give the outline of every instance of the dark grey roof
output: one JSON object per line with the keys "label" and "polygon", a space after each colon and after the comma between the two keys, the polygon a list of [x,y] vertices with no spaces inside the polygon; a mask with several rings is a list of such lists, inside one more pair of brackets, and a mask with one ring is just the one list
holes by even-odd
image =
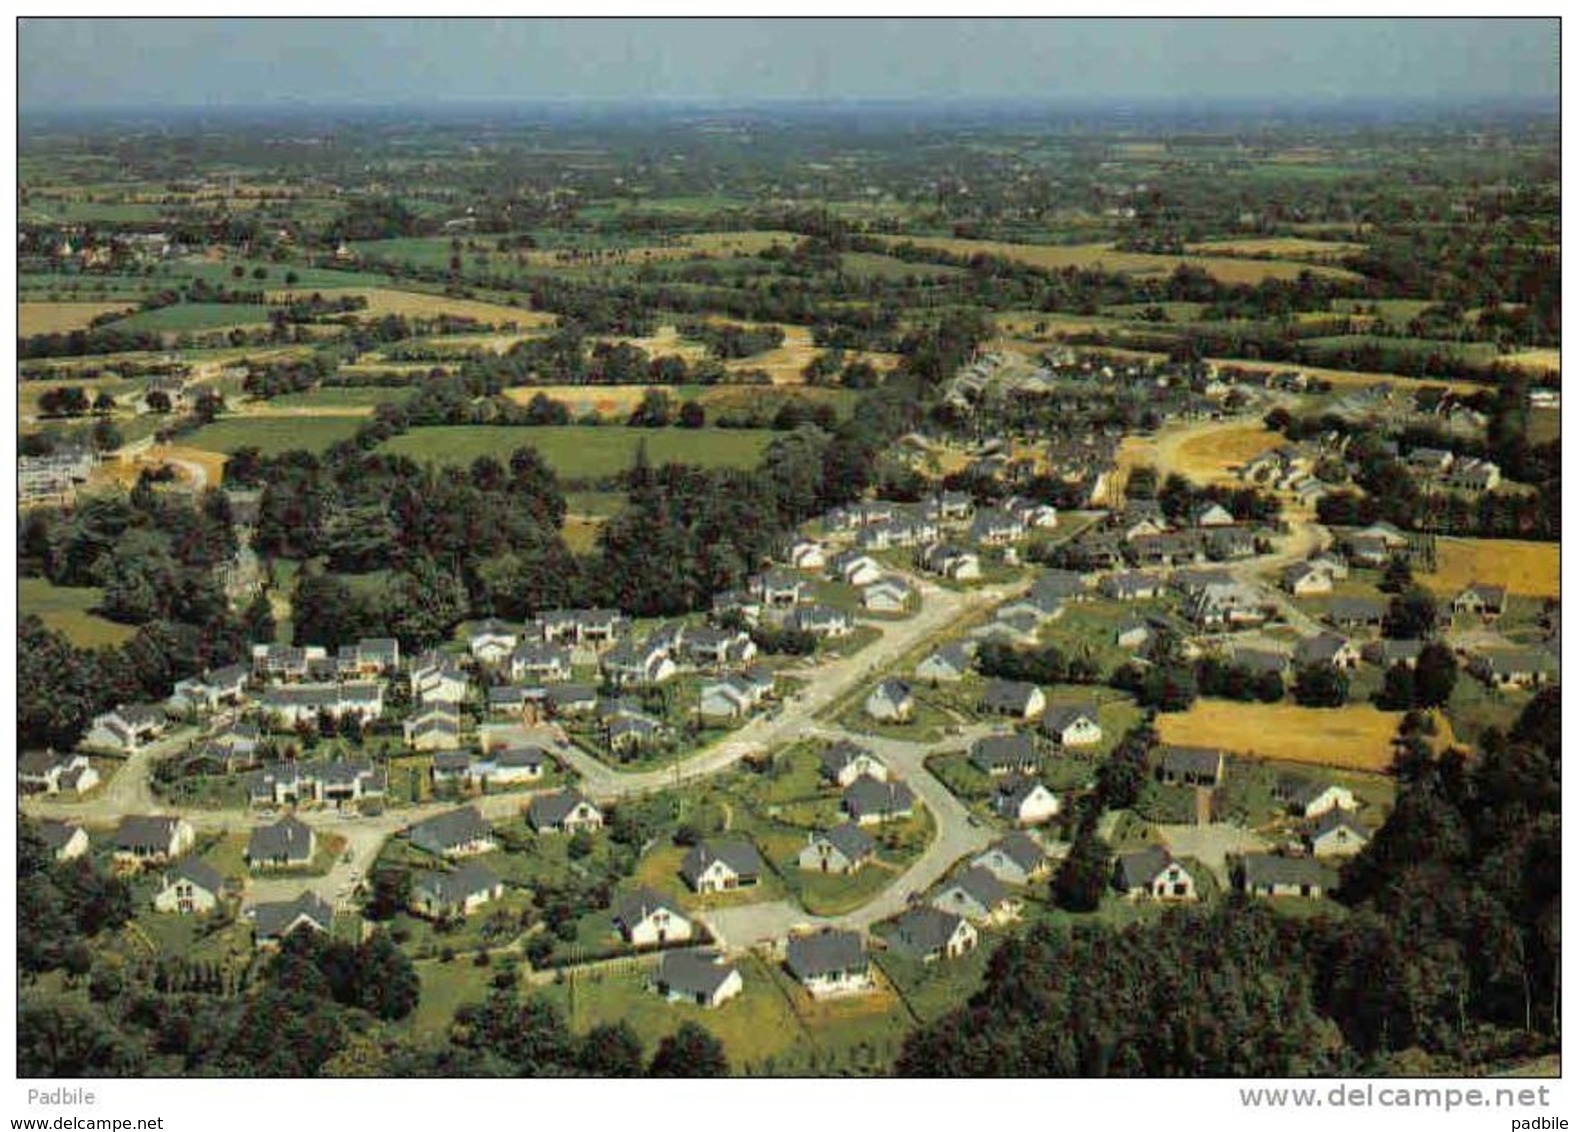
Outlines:
{"label": "dark grey roof", "polygon": [[991,871],[981,866],[972,866],[952,880],[941,885],[938,890],[938,898],[957,889],[970,900],[989,911],[995,908],[1008,898],[1008,891]]}
{"label": "dark grey roof", "polygon": [[187,858],[176,864],[171,870],[169,876],[174,879],[184,879],[209,892],[218,895],[224,883],[222,875],[212,866],[206,862],[196,858]]}
{"label": "dark grey roof", "polygon": [[669,951],[662,956],[654,981],[667,991],[691,997],[712,998],[735,970],[734,965],[723,961],[718,952],[702,949]]}
{"label": "dark grey roof", "polygon": [[309,827],[292,815],[288,815],[276,824],[256,828],[249,837],[247,857],[253,861],[283,858],[290,860],[305,860],[310,856],[313,842],[313,834]]}
{"label": "dark grey roof", "polygon": [[889,814],[910,810],[914,803],[914,794],[904,783],[896,781],[883,782],[863,774],[843,792],[842,803],[847,812],[855,818],[868,814]]}
{"label": "dark grey roof", "polygon": [[114,843],[116,848],[130,850],[141,849],[168,850],[179,818],[168,816],[145,816],[129,815],[122,818],[116,833]]}
{"label": "dark grey roof", "polygon": [[50,750],[23,752],[18,761],[19,772],[25,775],[43,775],[58,765],[63,765],[69,761],[69,757],[59,755]]}
{"label": "dark grey roof", "polygon": [[579,791],[571,789],[535,796],[528,805],[528,817],[534,827],[554,826],[560,824],[582,803],[587,801]]}
{"label": "dark grey roof", "polygon": [[1049,789],[1038,778],[1015,775],[1000,782],[997,791],[1001,804],[1012,806],[1016,811],[1038,787]]}
{"label": "dark grey roof", "polygon": [[1244,855],[1243,862],[1244,881],[1247,887],[1256,888],[1273,885],[1332,887],[1336,881],[1334,872],[1313,858],[1305,857],[1287,857],[1273,854],[1253,853]]}
{"label": "dark grey roof", "polygon": [[81,827],[74,823],[49,819],[36,822],[40,837],[51,850],[57,851],[63,848]]}
{"label": "dark grey roof", "polygon": [[1055,600],[1083,594],[1086,589],[1083,576],[1077,572],[1056,569],[1043,572],[1035,581],[1030,592],[1034,598]]}
{"label": "dark grey roof", "polygon": [[1301,640],[1295,648],[1295,655],[1300,663],[1331,663],[1336,656],[1348,643],[1346,639],[1335,634],[1321,633],[1315,636]]}
{"label": "dark grey roof", "polygon": [[261,938],[275,938],[285,931],[299,918],[304,916],[321,930],[327,931],[332,926],[333,910],[327,903],[311,891],[304,891],[293,900],[288,901],[258,904],[252,910],[257,935]]}
{"label": "dark grey roof", "polygon": [[1170,854],[1164,847],[1153,845],[1142,849],[1121,854],[1117,858],[1116,872],[1119,880],[1119,886],[1124,890],[1148,887],[1162,871],[1168,867],[1172,859]]}
{"label": "dark grey roof", "polygon": [[1327,605],[1327,617],[1332,620],[1354,621],[1359,620],[1368,621],[1381,619],[1384,615],[1386,607],[1381,600],[1374,598],[1350,596],[1339,596],[1330,599]]}
{"label": "dark grey roof", "polygon": [[1241,668],[1257,674],[1275,674],[1280,675],[1286,672],[1289,664],[1288,658],[1285,654],[1270,650],[1247,648],[1238,648],[1232,653],[1231,662],[1234,667]]}
{"label": "dark grey roof", "polygon": [[1206,775],[1216,775],[1221,768],[1223,753],[1220,749],[1212,748],[1177,746],[1167,746],[1162,748],[1162,764],[1165,769],[1175,774]]}
{"label": "dark grey roof", "polygon": [[843,972],[864,971],[869,964],[860,934],[850,931],[826,931],[815,935],[795,936],[789,939],[786,950],[786,964],[791,973],[799,978],[810,978]]}
{"label": "dark grey roof", "polygon": [[491,870],[480,864],[469,863],[451,872],[426,871],[418,874],[412,885],[418,891],[429,893],[441,904],[456,905],[479,893],[490,892],[501,883],[500,878]]}
{"label": "dark grey roof", "polygon": [[655,911],[662,909],[686,919],[677,902],[649,887],[641,887],[619,898],[614,902],[613,911],[615,919],[628,928],[639,923]]}
{"label": "dark grey roof", "polygon": [[411,827],[410,834],[411,843],[417,847],[433,852],[440,852],[491,836],[491,827],[474,806],[467,806],[456,810],[437,815]]}
{"label": "dark grey roof", "polygon": [[1345,827],[1367,841],[1372,835],[1372,830],[1349,811],[1338,806],[1326,811],[1315,820],[1309,830],[1309,837],[1314,838],[1322,836],[1340,827]]}
{"label": "dark grey roof", "polygon": [[748,841],[739,838],[720,841],[706,841],[691,847],[682,861],[681,874],[693,884],[715,861],[719,861],[742,878],[759,877],[762,871],[762,861],[756,847]]}
{"label": "dark grey roof", "polygon": [[848,860],[854,861],[862,858],[875,851],[875,841],[852,822],[845,822],[830,829],[819,835]]}
{"label": "dark grey roof", "polygon": [[1013,832],[1002,838],[991,847],[1001,852],[1027,873],[1036,870],[1046,859],[1046,851],[1040,844],[1023,832]]}
{"label": "dark grey roof", "polygon": [[978,768],[988,772],[994,767],[1025,768],[1034,768],[1039,762],[1033,739],[1026,734],[1015,733],[1002,735],[990,735],[977,740],[971,747],[970,762]]}
{"label": "dark grey roof", "polygon": [[1051,708],[1043,719],[1043,728],[1049,732],[1064,730],[1082,718],[1088,719],[1099,726],[1099,712],[1095,705],[1068,705]]}
{"label": "dark grey roof", "polygon": [[493,752],[493,761],[500,767],[528,767],[555,764],[556,760],[543,748],[529,745],[525,746],[507,748]]}
{"label": "dark grey roof", "polygon": [[872,753],[867,749],[847,740],[840,740],[824,751],[821,756],[821,766],[824,773],[831,777],[835,777],[856,758],[863,755],[869,757]]}
{"label": "dark grey roof", "polygon": [[1030,682],[990,679],[982,695],[982,703],[990,710],[1009,710],[1020,713],[1026,709],[1033,694],[1038,688]]}
{"label": "dark grey roof", "polygon": [[912,954],[922,956],[934,954],[944,949],[962,922],[961,916],[929,906],[920,906],[905,912],[895,923],[894,940],[897,947]]}

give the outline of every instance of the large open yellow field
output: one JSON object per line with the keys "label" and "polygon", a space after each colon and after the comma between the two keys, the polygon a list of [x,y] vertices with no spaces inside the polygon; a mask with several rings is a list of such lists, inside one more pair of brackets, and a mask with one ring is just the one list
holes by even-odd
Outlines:
{"label": "large open yellow field", "polygon": [[1256,256],[1282,257],[1294,259],[1332,259],[1363,251],[1363,245],[1346,242],[1293,237],[1246,238],[1209,241],[1185,245],[1185,250],[1191,254],[1203,255]]}
{"label": "large open yellow field", "polygon": [[[1380,711],[1370,704],[1352,704],[1336,709],[1305,708],[1290,703],[1262,704],[1200,698],[1186,713],[1163,713],[1156,718],[1160,741],[1169,744],[1218,747],[1233,754],[1367,771],[1385,770],[1393,760],[1391,743],[1402,713]],[[1437,726],[1449,731],[1443,718]]]}
{"label": "large open yellow field", "polygon": [[1110,271],[1143,276],[1167,275],[1182,263],[1199,268],[1224,283],[1258,283],[1267,279],[1293,280],[1303,271],[1332,278],[1359,279],[1355,273],[1326,265],[1272,259],[1262,260],[1218,256],[1172,255],[1116,251],[1111,244],[1037,245],[941,237],[890,238],[891,243],[911,242],[922,247],[939,248],[954,254],[967,256],[983,253],[1046,269],[1102,267]]}
{"label": "large open yellow field", "polygon": [[[327,292],[332,295],[361,295],[367,299],[368,306],[357,314],[362,318],[376,318],[393,314],[407,317],[430,318],[446,315],[472,319],[488,325],[501,326],[513,323],[521,327],[548,326],[556,323],[557,315],[489,302],[387,288],[345,288]],[[293,291],[271,292],[270,300],[309,296],[315,291],[299,288]]]}
{"label": "large open yellow field", "polygon": [[1235,425],[1197,433],[1183,438],[1171,452],[1170,467],[1197,482],[1209,484],[1235,482],[1235,469],[1254,457],[1284,442],[1283,436],[1257,423]]}
{"label": "large open yellow field", "polygon": [[1502,585],[1511,593],[1540,597],[1557,597],[1560,590],[1560,560],[1559,543],[1441,537],[1436,540],[1437,570],[1418,576],[1421,583],[1440,595],[1454,594],[1473,581]]}
{"label": "large open yellow field", "polygon": [[1549,371],[1559,373],[1561,366],[1560,349],[1547,349],[1532,349],[1514,353],[1500,359],[1505,363],[1532,372]]}
{"label": "large open yellow field", "polygon": [[87,328],[92,319],[104,314],[127,312],[135,309],[136,303],[120,302],[19,302],[18,307],[18,334],[25,337],[42,334],[67,332]]}

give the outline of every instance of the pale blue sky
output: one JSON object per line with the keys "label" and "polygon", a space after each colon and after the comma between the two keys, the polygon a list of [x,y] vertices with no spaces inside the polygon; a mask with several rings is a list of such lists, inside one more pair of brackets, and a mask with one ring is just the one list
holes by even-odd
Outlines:
{"label": "pale blue sky", "polygon": [[1560,88],[1557,20],[1331,19],[1194,20],[724,19],[241,20],[219,19],[33,19],[22,21],[19,50],[22,111],[88,106],[390,103],[561,98],[748,100],[794,98],[1011,98],[1056,101],[1118,99],[1387,99],[1459,101],[1508,98],[1555,98]]}

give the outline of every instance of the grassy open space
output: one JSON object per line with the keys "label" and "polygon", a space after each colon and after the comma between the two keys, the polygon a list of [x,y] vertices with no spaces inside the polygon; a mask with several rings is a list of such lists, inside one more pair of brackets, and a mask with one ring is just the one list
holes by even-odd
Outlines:
{"label": "grassy open space", "polygon": [[1419,582],[1442,596],[1452,596],[1471,582],[1504,585],[1510,593],[1541,597],[1557,597],[1560,591],[1560,545],[1555,542],[1439,537],[1436,541],[1436,570],[1418,575]]}
{"label": "grassy open space", "polygon": [[47,627],[62,633],[79,647],[98,647],[119,645],[135,634],[134,627],[111,621],[90,612],[101,602],[102,590],[91,587],[59,587],[42,578],[20,578],[18,582],[18,607],[21,614],[37,614]]}
{"label": "grassy open space", "polygon": [[241,448],[251,446],[270,456],[297,449],[320,452],[339,440],[350,439],[363,422],[364,414],[351,415],[326,415],[306,417],[227,417],[199,429],[187,437],[188,447],[230,454]]}
{"label": "grassy open space", "polygon": [[1235,483],[1235,469],[1261,453],[1282,443],[1284,437],[1257,423],[1212,430],[1188,437],[1177,446],[1173,462],[1176,469],[1191,479],[1204,484]]}
{"label": "grassy open space", "polygon": [[1165,744],[1218,747],[1237,755],[1368,771],[1384,770],[1392,761],[1392,744],[1402,713],[1381,711],[1369,704],[1351,704],[1335,709],[1306,708],[1289,703],[1264,704],[1200,698],[1186,713],[1163,713],[1156,718],[1159,738]]}
{"label": "grassy open space", "polygon": [[141,312],[107,325],[112,329],[128,331],[195,331],[237,326],[262,324],[268,322],[270,307],[261,304],[239,303],[181,303],[170,306]]}
{"label": "grassy open space", "polygon": [[775,434],[766,430],[715,430],[647,429],[611,426],[593,428],[574,426],[521,427],[496,426],[446,426],[415,429],[384,444],[382,451],[445,464],[468,464],[482,454],[504,460],[519,447],[534,447],[562,478],[609,478],[631,467],[638,445],[645,441],[649,460],[654,466],[675,461],[709,467],[754,467]]}

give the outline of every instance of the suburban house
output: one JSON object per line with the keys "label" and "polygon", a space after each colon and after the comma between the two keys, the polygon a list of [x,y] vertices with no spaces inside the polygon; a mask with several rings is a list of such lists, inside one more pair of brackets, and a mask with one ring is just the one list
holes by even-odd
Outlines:
{"label": "suburban house", "polygon": [[1332,869],[1311,857],[1291,857],[1265,853],[1250,853],[1243,857],[1239,880],[1243,889],[1249,895],[1272,897],[1296,896],[1314,898],[1322,897],[1335,886],[1336,878]]}
{"label": "suburban house", "polygon": [[79,752],[60,754],[47,750],[26,752],[18,758],[18,782],[22,792],[55,794],[65,790],[82,793],[97,785],[101,778],[86,755]]}
{"label": "suburban house", "polygon": [[407,748],[419,752],[448,751],[457,750],[461,744],[460,716],[447,706],[423,708],[415,715],[403,721],[402,728]]}
{"label": "suburban house", "polygon": [[806,581],[790,571],[774,569],[754,576],[748,582],[749,593],[760,598],[764,606],[771,608],[781,608],[793,606],[805,599]]}
{"label": "suburban house", "polygon": [[1340,596],[1329,599],[1324,619],[1335,627],[1344,629],[1379,628],[1385,617],[1387,605],[1377,598]]}
{"label": "suburban house", "polygon": [[1058,604],[1067,601],[1085,601],[1090,597],[1084,574],[1075,571],[1056,569],[1049,569],[1040,574],[1032,585],[1030,597]]}
{"label": "suburban house", "polygon": [[298,868],[310,865],[317,848],[315,832],[293,815],[288,815],[278,822],[254,829],[249,838],[245,858],[250,868]]}
{"label": "suburban house", "polygon": [[569,680],[572,674],[572,653],[568,647],[537,641],[526,641],[518,644],[509,655],[507,669],[510,679],[514,681],[533,680],[543,682],[561,682]]}
{"label": "suburban house", "polygon": [[745,631],[704,628],[685,629],[682,641],[683,653],[691,664],[704,667],[721,668],[732,664],[744,664],[755,658],[758,648]]}
{"label": "suburban house", "polygon": [[846,584],[859,587],[872,585],[884,576],[881,564],[875,559],[866,554],[855,551],[849,551],[835,556],[832,561],[832,570],[835,577]]}
{"label": "suburban house", "polygon": [[787,552],[787,559],[797,570],[822,570],[826,564],[826,551],[824,545],[812,539],[800,538],[791,543]]}
{"label": "suburban house", "polygon": [[922,569],[955,581],[975,581],[982,577],[980,557],[972,551],[942,543],[934,543],[922,549],[917,555],[916,562]]}
{"label": "suburban house", "polygon": [[1017,773],[1033,774],[1040,768],[1040,759],[1031,736],[1020,733],[984,736],[972,743],[969,758],[971,765],[984,774],[995,776]]}
{"label": "suburban house", "polygon": [[278,681],[294,681],[307,679],[317,672],[323,672],[329,667],[326,648],[317,645],[291,646],[274,643],[253,643],[251,653],[254,673],[261,678]]}
{"label": "suburban house", "polygon": [[626,639],[602,655],[600,666],[606,680],[615,687],[656,685],[676,676],[678,669],[667,648],[663,645]]}
{"label": "suburban house", "polygon": [[1332,575],[1327,571],[1309,562],[1300,562],[1287,567],[1282,574],[1282,585],[1293,596],[1307,596],[1328,594],[1332,592],[1334,584]]}
{"label": "suburban house", "polygon": [[1036,779],[1015,775],[1001,782],[992,799],[992,809],[1000,816],[1021,825],[1045,824],[1061,811],[1060,799],[1046,785]]}
{"label": "suburban house", "polygon": [[624,940],[635,947],[649,947],[689,941],[693,938],[695,930],[692,921],[683,914],[677,902],[649,888],[643,887],[617,899],[613,906],[614,922]]}
{"label": "suburban house", "polygon": [[924,658],[915,668],[916,679],[929,681],[934,684],[941,682],[957,682],[970,672],[972,665],[970,653],[962,644],[955,642],[946,645]]}
{"label": "suburban house", "polygon": [[896,678],[890,678],[882,681],[865,699],[865,711],[871,718],[883,722],[907,722],[914,716],[915,700],[908,684]]}
{"label": "suburban house", "polygon": [[523,746],[496,748],[469,761],[466,774],[470,782],[479,785],[510,785],[541,780],[549,768],[558,765],[552,755],[540,746]]}
{"label": "suburban house", "polygon": [[1137,571],[1127,571],[1106,575],[1098,584],[1099,591],[1105,596],[1118,601],[1134,601],[1151,599],[1159,596],[1163,590],[1163,581],[1153,574]]}
{"label": "suburban house", "polygon": [[841,740],[823,751],[820,761],[822,775],[843,788],[866,776],[879,781],[886,781],[889,776],[888,768],[868,750],[846,740]]}
{"label": "suburban house", "polygon": [[808,834],[807,845],[799,852],[798,865],[801,870],[841,874],[855,873],[875,855],[875,842],[854,823],[845,822],[824,832],[814,831]]}
{"label": "suburban house", "polygon": [[437,654],[428,654],[413,663],[409,676],[412,700],[418,702],[431,702],[436,701],[458,703],[465,700],[469,686],[469,679],[464,669],[451,658]]}
{"label": "suburban house", "polygon": [[162,863],[178,857],[191,848],[195,841],[195,830],[185,819],[177,816],[147,816],[129,815],[122,818],[113,839],[115,861],[122,863]]}
{"label": "suburban house", "polygon": [[703,1007],[714,1008],[743,993],[743,981],[737,968],[715,951],[699,949],[670,951],[663,955],[652,978],[652,989],[670,1000],[691,1002]]}
{"label": "suburban house", "polygon": [[545,699],[554,716],[570,716],[586,714],[595,710],[598,700],[596,688],[590,685],[572,684],[561,684],[550,687],[546,690]]}
{"label": "suburban house", "polygon": [[1043,716],[1041,725],[1044,732],[1060,747],[1084,747],[1099,743],[1103,737],[1098,711],[1094,705],[1073,705],[1050,708]]}
{"label": "suburban house", "polygon": [[434,919],[462,918],[479,907],[503,897],[504,883],[492,871],[477,863],[468,863],[453,872],[421,870],[413,877],[410,908],[419,915]]}
{"label": "suburban house", "polygon": [[757,885],[763,870],[763,863],[754,845],[742,839],[732,839],[727,841],[703,842],[691,847],[681,862],[680,874],[692,890],[701,894],[722,892]]}
{"label": "suburban house", "polygon": [[927,963],[946,958],[954,958],[967,953],[977,946],[980,936],[974,925],[961,915],[935,907],[917,907],[908,910],[895,921],[889,944],[896,952]]}
{"label": "suburban house", "polygon": [[255,945],[259,947],[276,946],[295,930],[302,928],[328,934],[332,926],[333,908],[309,889],[290,901],[255,904],[246,914],[253,920]]}
{"label": "suburban house", "polygon": [[1399,663],[1410,669],[1414,669],[1425,642],[1417,639],[1400,639],[1382,638],[1365,644],[1361,651],[1364,660],[1379,667],[1388,668]]}
{"label": "suburban house", "polygon": [[167,725],[167,717],[161,708],[151,705],[123,705],[111,711],[94,717],[82,743],[84,747],[118,753],[134,753],[163,733]]}
{"label": "suburban house", "polygon": [[507,659],[518,643],[520,633],[494,618],[487,618],[475,625],[467,636],[468,650],[478,664],[491,667],[500,665]]}
{"label": "suburban house", "polygon": [[1017,516],[999,508],[984,508],[977,512],[968,531],[972,541],[981,546],[1002,546],[1024,538],[1026,532],[1025,523]]}
{"label": "suburban house", "polygon": [[1540,649],[1488,649],[1474,654],[1469,658],[1468,668],[1471,673],[1491,687],[1533,687],[1559,679],[1559,665],[1554,655]]}
{"label": "suburban house", "polygon": [[165,709],[182,715],[212,712],[223,706],[237,704],[243,700],[251,670],[247,665],[237,664],[206,672],[203,676],[188,678],[177,682],[165,703]]}
{"label": "suburban house", "polygon": [[752,712],[773,688],[772,676],[764,670],[763,674],[743,673],[704,683],[700,689],[699,710],[701,715],[708,718],[732,720],[742,718]]}
{"label": "suburban house", "polygon": [[218,905],[223,892],[224,880],[218,871],[204,861],[189,859],[178,863],[162,877],[162,886],[152,899],[155,911],[177,914],[205,914],[214,910]]}
{"label": "suburban house", "polygon": [[991,872],[986,869],[972,866],[950,881],[944,882],[928,900],[932,907],[964,918],[978,924],[1001,923],[1013,918],[1019,910],[1019,904]]}
{"label": "suburban house", "polygon": [[1314,636],[1301,639],[1295,647],[1293,655],[1294,662],[1300,666],[1328,664],[1341,669],[1355,669],[1364,655],[1360,646],[1352,640],[1332,633],[1321,633]]}
{"label": "suburban house", "polygon": [[246,777],[246,785],[251,803],[255,805],[296,805],[312,803],[340,803],[384,796],[387,785],[385,772],[364,759],[304,762],[283,762],[268,764]]}
{"label": "suburban house", "polygon": [[413,846],[431,854],[445,858],[466,856],[489,852],[498,847],[492,828],[474,806],[467,806],[429,818],[410,827],[409,838]]}
{"label": "suburban house", "polygon": [[1267,601],[1256,585],[1234,580],[1229,582],[1207,584],[1192,596],[1187,609],[1187,616],[1200,628],[1219,628],[1262,624],[1267,618]]}
{"label": "suburban house", "polygon": [[1490,621],[1500,617],[1505,610],[1507,593],[1505,586],[1473,582],[1452,599],[1451,608],[1454,614],[1469,614]]}
{"label": "suburban house", "polygon": [[1213,527],[1232,526],[1236,521],[1231,513],[1219,503],[1209,502],[1196,507],[1191,513],[1191,522],[1194,527]]}
{"label": "suburban house", "polygon": [[1044,848],[1026,833],[1013,832],[994,843],[970,862],[972,867],[985,869],[1004,884],[1023,885],[1042,879],[1051,871],[1051,862]]}
{"label": "suburban house", "polygon": [[68,822],[45,819],[37,823],[38,833],[57,861],[73,860],[85,854],[90,846],[90,836],[82,826]]}
{"label": "suburban house", "polygon": [[399,642],[393,638],[363,638],[354,644],[342,645],[337,653],[337,672],[343,677],[370,677],[392,673],[397,670],[400,664]]}
{"label": "suburban house", "polygon": [[1314,856],[1318,858],[1354,856],[1368,844],[1373,832],[1357,819],[1351,811],[1340,808],[1329,808],[1320,814],[1306,832],[1306,840]]}
{"label": "suburban house", "polygon": [[1154,845],[1140,850],[1119,855],[1114,868],[1113,887],[1132,900],[1144,898],[1169,901],[1192,900],[1198,898],[1194,879],[1183,865],[1174,859],[1164,847]]}
{"label": "suburban house", "polygon": [[584,830],[594,832],[603,829],[604,819],[601,811],[573,788],[534,797],[527,807],[528,822],[536,832],[576,833]]}
{"label": "suburban house", "polygon": [[1004,680],[995,678],[988,681],[982,695],[979,708],[983,714],[1009,717],[1027,720],[1039,717],[1045,709],[1045,695],[1039,687],[1028,682]]}
{"label": "suburban house", "polygon": [[865,587],[862,593],[862,603],[866,609],[876,612],[901,613],[908,609],[915,596],[915,592],[912,586],[901,578],[889,575],[881,577]]}
{"label": "suburban house", "polygon": [[846,636],[854,631],[854,622],[850,613],[819,603],[799,605],[791,610],[783,622],[791,628],[819,637],[834,639]]}
{"label": "suburban house", "polygon": [[899,781],[884,781],[871,777],[863,776],[856,779],[842,794],[841,807],[850,818],[860,825],[875,824],[910,816],[914,811],[915,797],[909,787]]}
{"label": "suburban house", "polygon": [[1318,817],[1333,809],[1354,810],[1357,805],[1352,790],[1325,780],[1318,780],[1296,775],[1286,775],[1279,778],[1273,788],[1273,796],[1286,804],[1290,813],[1310,818]]}
{"label": "suburban house", "polygon": [[316,722],[322,714],[340,721],[355,715],[364,723],[379,718],[384,709],[382,682],[367,681],[338,684],[296,684],[270,687],[258,700],[260,712],[277,728],[291,729],[303,722]]}
{"label": "suburban house", "polygon": [[1214,787],[1219,785],[1225,774],[1226,756],[1221,749],[1180,746],[1163,746],[1161,750],[1158,766],[1158,778],[1166,784]]}
{"label": "suburban house", "polygon": [[599,648],[613,643],[628,627],[628,621],[622,613],[613,609],[559,609],[540,612],[534,621],[543,640],[549,643],[565,643],[593,648]]}
{"label": "suburban house", "polygon": [[611,752],[623,754],[650,748],[658,743],[666,732],[665,727],[657,720],[642,714],[632,713],[623,713],[607,719],[604,730],[605,742]]}
{"label": "suburban house", "polygon": [[789,973],[814,997],[819,998],[866,991],[874,987],[869,962],[862,939],[857,932],[828,930],[817,934],[792,936],[787,942],[785,965]]}

